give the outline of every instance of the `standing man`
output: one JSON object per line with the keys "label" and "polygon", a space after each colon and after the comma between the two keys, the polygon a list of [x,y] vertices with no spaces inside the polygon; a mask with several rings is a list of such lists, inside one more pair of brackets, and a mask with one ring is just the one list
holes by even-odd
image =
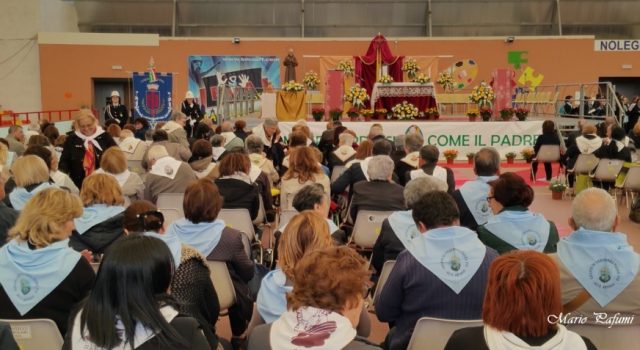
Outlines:
{"label": "standing man", "polygon": [[195,102],[194,95],[191,91],[186,91],[185,99],[182,103],[181,108],[182,113],[187,116],[187,121],[185,125],[185,129],[188,138],[193,137],[193,132],[196,128],[198,123],[201,121],[204,116],[204,112],[199,104]]}
{"label": "standing man", "polygon": [[119,92],[114,90],[111,94],[110,102],[108,103],[104,114],[105,122],[110,119],[114,119],[118,121],[118,123],[121,128],[129,122],[129,115],[128,111],[126,107],[120,103],[120,97]]}

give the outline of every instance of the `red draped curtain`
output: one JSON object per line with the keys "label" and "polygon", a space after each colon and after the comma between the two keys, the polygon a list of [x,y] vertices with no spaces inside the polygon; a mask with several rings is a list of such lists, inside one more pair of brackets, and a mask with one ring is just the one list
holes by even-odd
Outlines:
{"label": "red draped curtain", "polygon": [[[372,89],[377,80],[377,71],[383,64],[388,65],[388,75],[392,77],[395,82],[401,82],[403,79],[402,65],[404,56],[393,56],[386,39],[383,35],[378,34],[371,42],[365,56],[355,56],[355,82],[366,89],[369,95],[371,95]],[[368,101],[366,106],[370,106],[370,101]]]}

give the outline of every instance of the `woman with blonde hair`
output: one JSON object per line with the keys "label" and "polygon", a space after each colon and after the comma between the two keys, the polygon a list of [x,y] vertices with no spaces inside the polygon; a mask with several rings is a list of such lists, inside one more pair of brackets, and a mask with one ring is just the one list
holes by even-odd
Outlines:
{"label": "woman with blonde hair", "polygon": [[75,229],[70,239],[70,246],[79,251],[88,250],[95,254],[101,254],[117,239],[123,235],[124,206],[124,198],[118,182],[113,176],[105,174],[94,174],[86,178],[80,193],[80,197],[84,206],[83,216],[74,220]]}
{"label": "woman with blonde hair", "polygon": [[113,176],[116,180],[122,191],[123,195],[127,197],[131,200],[143,199],[145,186],[142,180],[138,174],[129,170],[125,153],[118,147],[113,147],[108,149],[103,153],[100,165],[100,169],[96,170],[95,174],[107,174]]}
{"label": "woman with blonde hair", "polygon": [[281,209],[291,209],[293,197],[303,187],[311,183],[319,183],[323,186],[325,193],[330,194],[330,181],[328,176],[324,174],[316,158],[314,150],[311,147],[297,147],[291,151],[290,158],[290,166],[286,173],[282,176],[281,193]]}
{"label": "woman with blonde hair", "polygon": [[9,194],[9,201],[12,207],[17,210],[22,210],[27,201],[38,192],[51,187],[56,187],[50,180],[49,167],[42,158],[35,155],[28,155],[17,158],[11,168],[12,178],[16,186]]}
{"label": "woman with blonde hair", "polygon": [[74,227],[74,219],[82,215],[82,205],[78,197],[61,189],[49,188],[37,193],[24,207],[15,225],[9,232],[10,241],[0,249],[0,306],[0,319],[23,319],[44,318],[53,320],[63,335],[66,331],[70,312],[74,306],[88,295],[95,277],[93,270],[87,260],[68,246],[69,237]]}
{"label": "woman with blonde hair", "polygon": [[100,127],[96,118],[89,110],[83,110],[74,118],[74,132],[67,137],[64,144],[59,164],[59,169],[63,172],[69,175],[78,188],[81,188],[84,178],[90,175],[100,166],[100,161],[102,153],[111,146],[117,146],[113,138]]}

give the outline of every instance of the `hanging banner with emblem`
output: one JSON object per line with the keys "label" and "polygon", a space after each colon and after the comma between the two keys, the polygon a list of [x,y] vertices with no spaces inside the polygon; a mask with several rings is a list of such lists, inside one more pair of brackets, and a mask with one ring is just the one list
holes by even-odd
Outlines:
{"label": "hanging banner with emblem", "polygon": [[170,117],[172,109],[172,88],[173,78],[171,73],[161,74],[156,73],[155,67],[152,58],[147,72],[135,72],[132,77],[134,93],[134,118],[146,118],[153,127],[157,122],[168,121]]}

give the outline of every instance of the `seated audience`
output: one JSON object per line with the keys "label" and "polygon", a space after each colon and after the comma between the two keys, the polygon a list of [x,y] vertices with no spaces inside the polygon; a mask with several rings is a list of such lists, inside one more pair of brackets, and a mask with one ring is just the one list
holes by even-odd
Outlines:
{"label": "seated audience", "polygon": [[154,131],[152,137],[153,142],[149,146],[149,147],[143,157],[141,164],[143,168],[148,169],[150,168],[148,157],[148,153],[150,148],[157,145],[164,147],[169,155],[175,159],[186,162],[189,160],[192,154],[189,148],[184,146],[184,145],[169,141],[167,131],[160,129]]}
{"label": "seated audience", "polygon": [[425,142],[421,134],[416,133],[412,133],[405,136],[403,145],[406,155],[403,157],[396,163],[395,172],[400,181],[400,185],[403,185],[411,179],[408,179],[406,173],[419,169],[420,157],[420,150]]}
{"label": "seated audience", "polygon": [[150,131],[150,126],[148,121],[143,117],[139,117],[134,120],[134,126],[135,130],[134,135],[137,139],[143,140],[141,141],[146,141],[146,134],[149,129]]}
{"label": "seated audience", "polygon": [[590,340],[570,331],[563,324],[548,321],[562,314],[561,297],[558,268],[548,256],[535,251],[515,251],[496,258],[489,270],[489,275],[482,315],[484,326],[465,328],[455,331],[445,346],[445,350],[472,349],[484,350],[495,349],[596,349]]}
{"label": "seated audience", "polygon": [[475,175],[477,176],[475,180],[467,181],[458,189],[453,192],[452,196],[457,203],[460,214],[460,225],[476,231],[478,226],[485,224],[492,215],[491,208],[487,200],[490,188],[488,182],[496,180],[500,171],[500,156],[496,149],[492,147],[484,147],[475,153],[473,170]]}
{"label": "seated audience", "polygon": [[5,138],[9,145],[9,151],[16,153],[17,156],[21,156],[25,149],[25,137],[23,127],[18,125],[12,125],[8,127],[7,135]]}
{"label": "seated audience", "polygon": [[248,135],[245,140],[245,147],[250,159],[251,163],[256,166],[264,173],[265,173],[270,181],[270,185],[273,186],[280,180],[278,172],[275,169],[271,160],[267,159],[263,151],[263,144],[261,139],[256,135]]}
{"label": "seated audience", "polygon": [[124,152],[127,160],[137,161],[141,161],[148,150],[149,146],[145,141],[134,136],[134,133],[129,130],[125,129],[120,132],[121,140],[118,145],[120,149]]}
{"label": "seated audience", "polygon": [[[372,154],[358,163],[355,163],[348,167],[331,185],[331,193],[339,194],[348,189],[351,196],[353,193],[353,186],[357,183],[364,180],[369,180],[367,170],[369,163],[373,156],[384,155],[389,156],[392,150],[390,142],[384,140],[380,140],[372,144]],[[394,182],[398,182],[394,173]]]}
{"label": "seated audience", "polygon": [[243,343],[242,337],[246,330],[252,313],[252,301],[249,294],[248,281],[252,279],[254,274],[254,264],[249,258],[245,250],[243,242],[243,233],[239,231],[226,226],[224,221],[217,219],[223,200],[216,185],[208,179],[201,179],[192,183],[186,188],[183,205],[185,217],[172,223],[167,230],[169,234],[176,234],[182,242],[193,247],[209,260],[226,262],[234,287],[236,295],[236,304],[229,309],[229,315],[233,337],[232,345],[236,346]]}
{"label": "seated audience", "polygon": [[[568,169],[574,169],[576,161],[581,154],[593,154],[603,146],[603,140],[596,134],[597,130],[595,126],[591,124],[587,124],[582,127],[582,135],[575,138],[575,144],[569,147],[564,155],[564,162]],[[569,173],[567,177],[569,187],[573,187],[575,179],[574,173]]]}
{"label": "seated audience", "polygon": [[[37,145],[30,145],[22,155],[34,155],[40,157],[48,165],[50,181],[51,182],[58,187],[65,189],[75,194],[79,194],[79,191],[69,176],[57,170],[58,162],[57,157],[52,153],[51,148]],[[35,135],[30,139],[33,140],[39,138],[39,135]],[[14,182],[10,187],[14,187],[15,183],[13,179],[9,179],[9,182]]]}
{"label": "seated audience", "polygon": [[607,144],[604,144],[596,151],[593,153],[599,158],[624,160],[626,162],[632,162],[630,149],[626,146],[624,142],[626,137],[625,132],[623,128],[619,126],[613,126],[611,129],[611,138],[609,139]]}
{"label": "seated audience", "polygon": [[113,138],[102,129],[98,124],[97,118],[87,110],[83,110],[74,118],[74,125],[75,131],[67,135],[59,161],[59,169],[64,173],[68,174],[75,184],[77,188],[81,188],[84,178],[100,167],[100,161],[102,153],[110,147],[117,146]]}
{"label": "seated audience", "polygon": [[164,146],[158,145],[154,145],[149,150],[148,157],[151,168],[145,179],[145,191],[144,198],[154,203],[156,202],[159,194],[164,193],[183,193],[188,185],[197,178],[195,174],[191,169],[189,165],[170,156]]}
{"label": "seated audience", "polygon": [[93,174],[86,178],[80,193],[80,197],[84,206],[83,216],[74,219],[75,229],[70,239],[69,246],[78,251],[88,250],[95,254],[103,254],[113,242],[122,236],[123,232],[122,228],[124,207],[124,198],[117,182],[112,176],[105,174]]}
{"label": "seated audience", "polygon": [[4,322],[0,321],[0,348],[4,350],[20,350],[20,349],[13,336],[11,327],[10,327],[9,323]]}
{"label": "seated audience", "polygon": [[121,190],[123,195],[127,197],[131,200],[143,199],[145,186],[142,180],[138,174],[129,170],[127,167],[127,162],[125,154],[120,148],[113,147],[104,152],[101,161],[101,168],[94,173],[102,173],[112,176],[117,182]]}
{"label": "seated audience", "polygon": [[168,294],[174,271],[174,262],[170,251],[166,244],[157,238],[137,235],[120,239],[104,258],[101,264],[94,288],[70,322],[70,330],[65,339],[65,349],[124,349],[153,350],[186,349],[209,350],[210,348],[199,324],[195,319],[181,314],[177,304]]}
{"label": "seated audience", "polygon": [[8,235],[9,229],[14,226],[18,217],[19,212],[12,208],[6,205],[4,201],[5,195],[4,184],[5,186],[5,178],[2,176],[0,176],[0,248],[6,243]]}
{"label": "seated audience", "polygon": [[229,152],[219,163],[218,169],[220,174],[219,178],[214,181],[218,188],[223,199],[222,209],[247,209],[252,220],[256,220],[260,207],[260,195],[258,186],[251,181],[249,174],[251,166],[251,162],[246,154],[242,152]]}
{"label": "seated audience", "polygon": [[[534,153],[536,158],[540,150],[543,145],[556,145],[560,146],[560,140],[557,131],[555,127],[555,123],[551,120],[545,120],[542,125],[542,133],[536,140],[534,147]],[[550,181],[552,176],[552,164],[544,162],[546,181]],[[538,166],[538,162],[533,160],[532,165],[533,178],[535,179],[537,174]]]}
{"label": "seated audience", "polygon": [[212,152],[212,147],[210,143],[206,140],[202,139],[197,139],[193,144],[191,150],[192,152],[192,156],[189,160],[189,164],[194,172],[197,178],[202,178],[208,175],[215,166],[215,163],[213,163]]}
{"label": "seated audience", "polygon": [[212,349],[216,349],[219,342],[215,333],[215,326],[219,316],[220,308],[218,298],[210,277],[210,271],[206,264],[206,259],[194,248],[182,243],[174,232],[167,232],[164,217],[151,202],[140,200],[131,203],[124,212],[124,230],[127,235],[138,233],[157,238],[165,242],[171,253],[175,268],[175,272],[169,288],[171,296],[178,302],[178,309],[181,313],[194,317],[201,326]]}
{"label": "seated audience", "polygon": [[165,130],[168,135],[168,140],[171,142],[177,143],[183,146],[188,149],[189,148],[189,144],[185,128],[188,118],[184,113],[178,111],[174,111],[171,115],[171,120],[169,121],[161,127],[161,130]]}
{"label": "seated audience", "polygon": [[212,136],[211,140],[212,148],[212,152],[213,160],[216,162],[220,161],[227,150],[224,146],[225,138],[221,135],[217,134]]}
{"label": "seated audience", "polygon": [[281,200],[280,204],[282,209],[291,209],[293,197],[304,186],[311,183],[319,183],[323,186],[325,193],[330,194],[330,181],[327,175],[322,172],[320,165],[315,157],[314,151],[311,147],[301,146],[291,151],[290,156],[290,166],[286,173],[282,176],[281,192],[280,196]]}
{"label": "seated audience", "polygon": [[607,312],[613,314],[619,312],[624,316],[634,316],[633,324],[640,324],[640,300],[637,296],[640,292],[640,256],[628,242],[625,234],[616,231],[620,221],[617,211],[616,201],[606,191],[596,188],[589,188],[579,193],[573,200],[571,217],[568,223],[575,232],[558,242],[557,254],[550,255],[556,262],[560,270],[562,297],[565,313],[570,312],[577,317],[582,316],[588,317],[588,323],[594,323],[593,313]]}
{"label": "seated audience", "polygon": [[251,133],[250,131],[248,132],[245,130],[247,125],[245,120],[240,118],[237,118],[234,123],[234,132],[236,136],[240,138],[244,141],[246,141],[247,137],[252,134]]}
{"label": "seated audience", "polygon": [[9,203],[11,207],[17,210],[22,210],[27,201],[37,193],[45,189],[52,187],[57,187],[51,181],[49,173],[49,168],[43,159],[35,155],[26,155],[15,160],[11,168],[12,178],[16,186],[9,194]]}
{"label": "seated audience", "polygon": [[53,124],[49,124],[43,129],[42,130],[42,134],[49,139],[50,144],[53,145],[60,135],[60,133],[57,127]]}
{"label": "seated audience", "polygon": [[66,332],[70,313],[76,304],[86,297],[92,287],[95,275],[88,261],[68,246],[69,238],[74,227],[73,219],[82,216],[82,206],[78,197],[58,188],[50,188],[39,192],[25,205],[15,225],[9,232],[10,241],[0,249],[0,319],[26,319],[43,318],[53,320],[63,336]]}
{"label": "seated audience", "polygon": [[409,181],[406,185],[403,190],[404,199],[407,210],[396,211],[383,221],[380,233],[377,238],[372,253],[371,264],[379,275],[385,262],[389,260],[395,260],[399,253],[407,248],[404,247],[416,236],[420,234],[412,216],[412,210],[416,203],[427,193],[431,191],[446,191],[447,187],[446,183],[433,177],[422,177]]}
{"label": "seated audience", "polygon": [[372,156],[373,147],[373,143],[369,140],[364,140],[359,144],[354,156],[352,160],[351,160],[345,164],[345,168],[349,168],[352,164],[359,163],[366,158]]}
{"label": "seated audience", "polygon": [[542,214],[532,212],[528,210],[534,198],[534,191],[521,177],[514,173],[508,172],[500,175],[498,179],[489,182],[490,190],[487,199],[490,207],[494,215],[488,219],[486,224],[478,226],[477,230],[479,239],[486,245],[494,249],[500,254],[513,250],[535,250],[540,252],[549,253],[555,252],[559,238],[557,229],[554,223],[545,219]]}
{"label": "seated audience", "polygon": [[439,157],[439,151],[437,147],[432,145],[425,145],[420,150],[419,169],[410,171],[405,175],[407,181],[418,177],[431,176],[435,177],[447,183],[448,184],[448,188],[447,192],[451,194],[455,191],[455,183],[453,171],[447,167],[441,167],[437,165]]}
{"label": "seated audience", "polygon": [[339,140],[338,147],[334,151],[330,153],[328,161],[329,168],[332,169],[336,166],[342,166],[346,165],[349,161],[353,160],[356,154],[356,150],[352,147],[355,140],[355,136],[351,133],[347,132],[343,132],[338,136]]}
{"label": "seated audience", "polygon": [[334,149],[335,132],[337,127],[342,125],[341,121],[337,120],[338,121],[329,120],[326,125],[326,130],[323,131],[320,137],[318,144],[319,149],[322,153],[325,160],[329,158],[330,154]]}
{"label": "seated audience", "polygon": [[252,129],[253,134],[261,138],[266,156],[269,159],[273,162],[273,164],[276,169],[280,169],[284,155],[284,147],[281,142],[280,130],[278,127],[278,121],[273,118],[265,118],[262,123]]}
{"label": "seated audience", "polygon": [[289,168],[289,163],[290,155],[294,149],[301,147],[306,147],[308,142],[307,136],[304,132],[300,131],[293,131],[289,134],[288,141],[288,154],[284,158],[282,164],[284,171]]}
{"label": "seated audience", "polygon": [[10,154],[8,148],[4,143],[0,142],[0,177],[3,177],[5,180],[10,177],[10,166],[13,160],[14,154]]}
{"label": "seated audience", "polygon": [[256,350],[280,349],[285,350],[302,349],[359,349],[366,350],[379,348],[358,337],[356,329],[362,320],[361,313],[363,306],[363,289],[367,286],[369,274],[366,268],[366,261],[353,250],[346,247],[338,247],[312,251],[302,257],[291,273],[293,280],[293,290],[287,297],[287,311],[271,324],[259,326],[250,334],[249,349]]}
{"label": "seated audience", "polygon": [[373,156],[368,163],[367,172],[369,181],[362,181],[354,185],[353,198],[351,204],[350,215],[354,223],[360,210],[389,211],[402,210],[406,207],[403,195],[403,187],[393,182],[392,181],[394,166],[392,159],[388,156],[381,155],[379,156]]}
{"label": "seated audience", "polygon": [[379,321],[394,323],[385,341],[385,348],[393,350],[406,349],[418,318],[426,316],[449,319],[479,319],[482,311],[482,302],[486,287],[489,267],[498,254],[494,250],[483,245],[474,232],[466,228],[458,226],[459,214],[455,203],[448,193],[441,191],[432,191],[423,196],[414,206],[412,216],[421,234],[416,237],[412,245],[398,255],[395,266],[382,290],[375,308]]}
{"label": "seated audience", "polygon": [[106,127],[106,133],[109,134],[116,143],[117,144],[119,144],[120,140],[121,126],[116,123],[112,123]]}
{"label": "seated audience", "polygon": [[233,124],[229,121],[224,121],[220,127],[221,135],[225,138],[224,148],[227,150],[231,150],[237,147],[241,147],[244,148],[244,143],[243,139],[239,137],[234,133],[234,129]]}

